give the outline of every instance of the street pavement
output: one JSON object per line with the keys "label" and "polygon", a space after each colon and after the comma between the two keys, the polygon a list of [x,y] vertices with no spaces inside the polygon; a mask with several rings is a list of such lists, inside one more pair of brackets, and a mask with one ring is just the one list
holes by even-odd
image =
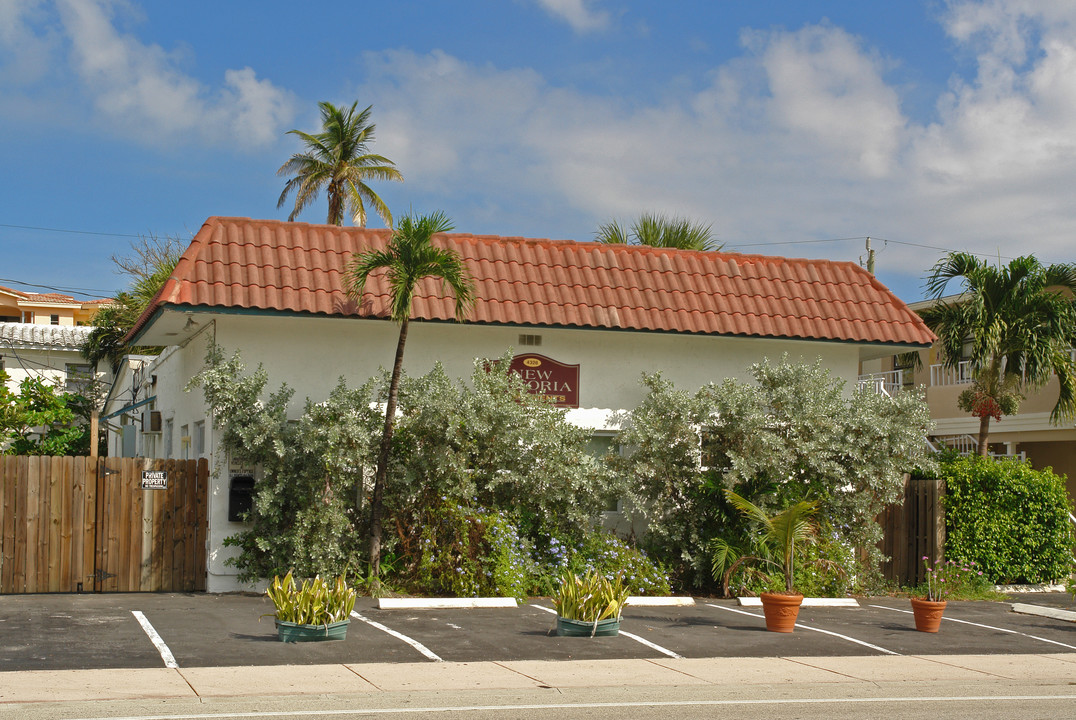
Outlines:
{"label": "street pavement", "polygon": [[[689,607],[627,607],[619,638],[558,638],[552,634],[553,616],[541,600],[511,609],[380,610],[374,601],[360,598],[346,641],[283,645],[276,640],[269,602],[258,595],[141,594],[137,595],[49,595],[0,597],[0,718],[203,717],[296,717],[267,708],[270,699],[315,712],[310,717],[350,717],[411,708],[528,706],[553,712],[558,702],[582,704],[601,696],[633,718],[641,706],[671,708],[677,697],[692,700],[675,714],[713,713],[716,702],[775,703],[782,698],[888,698],[897,703],[901,718],[923,709],[914,699],[937,696],[940,706],[960,701],[970,716],[989,717],[974,698],[998,698],[988,706],[1000,713],[1019,698],[1043,705],[1052,717],[1076,717],[1076,622],[1014,613],[1008,603],[950,603],[940,634],[916,633],[905,598],[861,598],[859,608],[803,608],[796,632],[788,635],[765,632],[760,612],[729,601],[699,598]],[[1039,599],[1042,604],[1062,607],[1063,598]],[[1034,603],[1034,597],[1020,596],[1015,602]]]}

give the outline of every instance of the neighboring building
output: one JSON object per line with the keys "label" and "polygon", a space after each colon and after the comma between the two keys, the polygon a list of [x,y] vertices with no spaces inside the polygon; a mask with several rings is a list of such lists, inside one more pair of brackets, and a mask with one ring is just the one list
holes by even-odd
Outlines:
{"label": "neighboring building", "polygon": [[57,293],[27,293],[0,286],[0,322],[68,326],[89,325],[94,314],[102,307],[113,301],[106,299],[88,301],[79,301],[70,296]]}
{"label": "neighboring building", "polygon": [[[9,376],[8,386],[17,391],[20,384],[25,377],[38,377],[70,391],[85,394],[89,393],[94,377],[92,366],[81,356],[80,349],[94,327],[63,325],[43,325],[13,322],[0,322],[0,366]],[[99,383],[107,382],[110,375],[106,368],[95,376]]]}
{"label": "neighboring building", "polygon": [[[919,351],[919,367],[896,356],[875,359],[863,363],[860,382],[869,382],[892,393],[908,387],[925,386],[927,401],[936,427],[931,441],[969,454],[977,451],[980,418],[960,410],[957,404],[958,396],[973,380],[967,360],[954,368],[944,367],[941,349],[935,345]],[[1059,425],[1050,423],[1050,415],[1058,399],[1059,389],[1055,378],[1042,388],[1029,392],[1016,415],[1003,417],[1000,421],[991,420],[989,441],[991,454],[998,456],[1013,456],[1025,458],[1037,469],[1052,467],[1055,473],[1067,475],[1067,488],[1071,498],[1076,498],[1076,423],[1071,419]],[[911,310],[920,311],[932,305],[934,301],[922,301],[909,306]]]}
{"label": "neighboring building", "polygon": [[[853,387],[862,362],[929,347],[935,338],[916,315],[870,274],[850,263],[584,243],[451,234],[436,237],[436,244],[459,251],[475,281],[477,300],[463,324],[453,321],[453,301],[435,281],[423,281],[416,292],[405,361],[407,373],[424,374],[439,360],[451,377],[469,377],[474,358],[528,353],[555,386],[534,386],[562,398],[570,421],[591,429],[599,445],[615,431],[614,413],[636,406],[644,395],[640,375],[658,370],[686,391],[729,377],[749,379],[749,365],[766,357],[821,363]],[[164,287],[130,334],[136,344],[169,346],[157,360],[133,362],[121,372],[104,414],[113,425],[136,424],[152,436],[129,440],[156,457],[212,457],[216,474],[209,497],[209,591],[240,589],[221,541],[243,526],[228,521],[229,472],[200,393],[183,391],[190,378],[201,369],[207,343],[215,340],[229,354],[239,349],[249,369],[263,365],[274,388],[285,382],[296,391],[296,412],[305,398],[324,399],[340,376],[357,385],[391,365],[399,327],[387,320],[389,292],[382,273],[372,276],[361,299],[348,297],[344,268],[354,252],[387,245],[389,231],[231,218],[210,218],[196,235]],[[121,429],[112,442],[123,443]]]}

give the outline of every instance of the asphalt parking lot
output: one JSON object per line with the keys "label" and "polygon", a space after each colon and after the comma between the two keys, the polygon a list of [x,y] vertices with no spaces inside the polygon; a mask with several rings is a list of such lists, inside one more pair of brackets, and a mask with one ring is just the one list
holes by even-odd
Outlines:
{"label": "asphalt parking lot", "polygon": [[[796,632],[788,635],[766,632],[760,608],[740,607],[735,601],[697,598],[694,605],[679,607],[626,607],[618,638],[559,638],[553,634],[554,620],[548,600],[538,599],[510,609],[382,610],[370,598],[360,598],[345,641],[287,644],[278,642],[272,618],[272,605],[263,595],[123,594],[115,595],[29,595],[0,597],[0,671],[270,665],[303,665],[369,662],[481,662],[486,661],[746,657],[805,657],[895,655],[962,655],[1076,653],[1076,623],[1013,612],[1007,602],[950,602],[940,634],[916,633],[906,598],[861,598],[859,608],[802,607]],[[1067,596],[1013,598],[1025,602],[1073,608]]]}

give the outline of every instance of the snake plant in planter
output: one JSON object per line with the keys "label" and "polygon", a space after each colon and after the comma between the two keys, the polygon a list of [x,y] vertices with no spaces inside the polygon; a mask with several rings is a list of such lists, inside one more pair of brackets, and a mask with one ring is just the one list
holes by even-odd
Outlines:
{"label": "snake plant in planter", "polygon": [[581,577],[569,572],[564,574],[552,598],[557,614],[557,635],[562,636],[612,636],[618,634],[622,608],[630,593],[619,576],[614,580],[609,580],[594,570]]}
{"label": "snake plant in planter", "polygon": [[266,591],[276,609],[275,616],[279,639],[284,642],[296,642],[332,639],[344,639],[356,598],[356,591],[348,586],[342,575],[329,583],[317,576],[311,580],[304,580],[301,586],[297,586],[291,570],[283,579],[276,575]]}

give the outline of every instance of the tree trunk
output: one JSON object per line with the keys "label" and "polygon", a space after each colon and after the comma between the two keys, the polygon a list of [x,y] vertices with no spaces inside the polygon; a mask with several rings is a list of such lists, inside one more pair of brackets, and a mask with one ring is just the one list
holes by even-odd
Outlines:
{"label": "tree trunk", "polygon": [[980,418],[980,425],[977,451],[979,456],[986,457],[988,454],[988,445],[990,418],[990,415],[985,415]]}
{"label": "tree trunk", "polygon": [[382,532],[383,500],[394,425],[399,381],[402,373],[402,363],[408,328],[408,319],[405,318],[401,324],[398,342],[389,388],[383,433],[379,451],[378,460],[370,509],[370,532],[369,553],[370,557],[372,590],[376,593],[379,589],[380,556]]}

